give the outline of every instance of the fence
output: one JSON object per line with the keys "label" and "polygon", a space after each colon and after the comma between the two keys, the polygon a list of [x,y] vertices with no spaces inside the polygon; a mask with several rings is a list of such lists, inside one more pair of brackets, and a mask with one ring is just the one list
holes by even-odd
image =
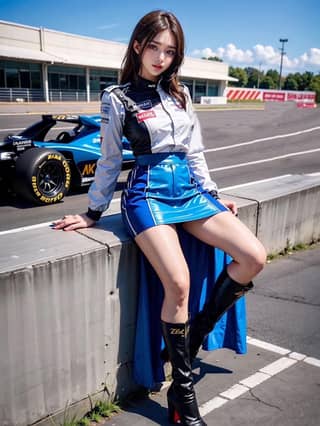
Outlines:
{"label": "fence", "polygon": [[0,88],[0,102],[42,102],[45,100],[44,93],[42,89],[30,89],[8,88]]}
{"label": "fence", "polygon": [[298,107],[308,107],[312,108],[315,107],[316,97],[316,93],[311,91],[299,91],[279,90],[261,89],[247,88],[227,87],[225,90],[224,96],[226,96],[228,101],[273,101],[284,102],[291,101],[296,102]]}
{"label": "fence", "polygon": [[87,100],[87,95],[85,90],[81,91],[67,90],[66,90],[53,89],[49,90],[49,101],[52,102],[56,101],[60,102],[67,101],[79,101],[86,102]]}
{"label": "fence", "polygon": [[[13,88],[0,88],[0,102],[45,102],[45,95],[43,89]],[[49,92],[49,101],[52,102],[76,101],[83,102],[87,102],[87,94],[85,90],[78,91],[70,90],[66,90],[51,89]],[[90,91],[90,101],[99,101],[101,92],[99,91]]]}

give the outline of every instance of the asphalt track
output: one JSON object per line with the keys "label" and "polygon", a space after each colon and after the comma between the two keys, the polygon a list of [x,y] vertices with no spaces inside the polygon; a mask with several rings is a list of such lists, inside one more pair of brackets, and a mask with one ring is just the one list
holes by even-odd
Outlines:
{"label": "asphalt track", "polygon": [[[250,182],[268,179],[272,179],[282,175],[302,173],[307,174],[320,172],[320,109],[298,109],[295,104],[267,103],[264,109],[252,110],[222,110],[202,111],[198,113],[202,128],[203,137],[206,149],[205,153],[212,178],[216,181],[221,190]],[[1,192],[0,197],[0,232],[12,229],[49,222],[63,215],[86,211],[87,205],[87,188],[72,191],[62,203],[50,206],[35,207],[21,200]],[[2,109],[0,116],[0,138],[9,133],[16,133],[39,118],[38,114],[5,114]],[[118,200],[129,170],[124,170],[121,174],[113,200]],[[67,106],[60,106],[60,112],[66,112]]]}

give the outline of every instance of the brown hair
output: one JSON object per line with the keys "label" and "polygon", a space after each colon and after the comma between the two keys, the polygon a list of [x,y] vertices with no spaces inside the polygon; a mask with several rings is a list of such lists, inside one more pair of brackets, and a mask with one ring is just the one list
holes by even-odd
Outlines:
{"label": "brown hair", "polygon": [[[142,17],[136,26],[132,34],[122,65],[120,83],[123,84],[132,81],[136,81],[137,79],[141,64],[141,58],[146,47],[151,40],[160,32],[166,30],[170,30],[174,35],[176,42],[176,53],[172,63],[168,69],[162,75],[161,84],[164,90],[179,101],[185,110],[186,106],[186,99],[182,88],[179,84],[177,74],[184,58],[184,36],[182,28],[176,17],[170,12],[159,10],[155,10]],[[140,45],[141,49],[139,54],[136,53],[133,47],[135,39]]]}

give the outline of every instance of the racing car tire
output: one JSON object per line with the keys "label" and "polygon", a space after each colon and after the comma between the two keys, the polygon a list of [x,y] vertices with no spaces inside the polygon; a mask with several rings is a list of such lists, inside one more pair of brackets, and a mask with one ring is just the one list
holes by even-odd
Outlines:
{"label": "racing car tire", "polygon": [[16,161],[16,174],[15,189],[18,194],[32,202],[41,205],[54,204],[62,200],[69,190],[71,182],[71,170],[69,164],[63,155],[57,151],[43,148],[31,148],[24,152]]}

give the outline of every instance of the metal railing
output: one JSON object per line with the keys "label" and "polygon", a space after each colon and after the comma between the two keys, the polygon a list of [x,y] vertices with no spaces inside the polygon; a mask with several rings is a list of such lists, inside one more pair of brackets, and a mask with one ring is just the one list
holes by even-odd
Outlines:
{"label": "metal railing", "polygon": [[86,102],[87,100],[87,95],[85,90],[79,91],[72,90],[68,90],[50,89],[49,92],[49,101],[52,102],[56,101],[60,102],[67,101],[77,101]]}
{"label": "metal railing", "polygon": [[92,102],[96,101],[100,101],[101,91],[90,91],[90,101]]}
{"label": "metal railing", "polygon": [[0,88],[0,102],[41,102],[45,101],[43,89],[34,89],[4,88]]}
{"label": "metal railing", "polygon": [[[0,102],[44,102],[45,98],[44,89],[12,88],[0,88]],[[49,102],[55,102],[72,101],[87,102],[87,94],[85,90],[69,90],[49,89]],[[90,91],[90,101],[100,101],[101,91]]]}

